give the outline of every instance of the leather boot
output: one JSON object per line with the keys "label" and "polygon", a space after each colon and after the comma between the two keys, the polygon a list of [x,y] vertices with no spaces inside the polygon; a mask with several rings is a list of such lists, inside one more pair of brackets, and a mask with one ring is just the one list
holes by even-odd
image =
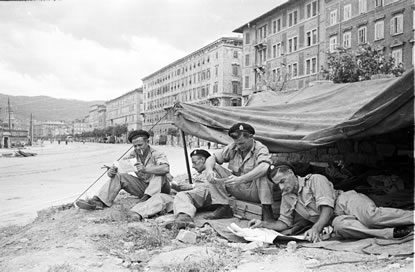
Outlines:
{"label": "leather boot", "polygon": [[228,205],[221,205],[220,207],[215,210],[212,214],[212,215],[205,216],[204,218],[209,220],[220,219],[231,218],[233,217],[233,213],[232,208]]}
{"label": "leather boot", "polygon": [[271,222],[275,221],[273,214],[272,207],[270,204],[263,204],[262,207],[262,221]]}

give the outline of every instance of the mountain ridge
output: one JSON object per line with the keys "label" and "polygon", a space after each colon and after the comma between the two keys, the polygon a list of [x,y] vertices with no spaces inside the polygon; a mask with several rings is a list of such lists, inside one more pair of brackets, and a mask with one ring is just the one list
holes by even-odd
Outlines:
{"label": "mountain ridge", "polygon": [[8,117],[8,113],[7,109],[8,105],[8,99],[10,99],[10,105],[15,119],[25,120],[29,120],[32,113],[33,119],[39,121],[67,121],[65,122],[73,121],[77,119],[82,119],[88,115],[89,113],[90,106],[96,104],[104,104],[106,101],[86,101],[71,99],[56,98],[44,95],[36,96],[18,96],[8,95],[0,93],[0,119],[6,121]]}

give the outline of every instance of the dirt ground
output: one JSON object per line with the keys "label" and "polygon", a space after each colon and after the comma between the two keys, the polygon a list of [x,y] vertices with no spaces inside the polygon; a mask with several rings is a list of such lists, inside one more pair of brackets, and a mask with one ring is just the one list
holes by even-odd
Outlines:
{"label": "dirt ground", "polygon": [[36,221],[24,226],[10,226],[0,229],[0,271],[46,271],[50,272],[107,271],[179,271],[183,272],[210,271],[335,271],[413,271],[413,256],[394,257],[385,255],[371,255],[304,247],[299,246],[295,251],[288,251],[285,244],[274,246],[259,245],[254,243],[231,243],[221,237],[208,224],[200,228],[189,229],[196,237],[196,241],[182,242],[177,239],[178,229],[168,230],[158,224],[171,215],[166,215],[141,222],[133,222],[127,212],[138,200],[125,193],[118,196],[115,206],[99,211],[84,211],[74,207],[70,204],[53,207],[39,212]]}

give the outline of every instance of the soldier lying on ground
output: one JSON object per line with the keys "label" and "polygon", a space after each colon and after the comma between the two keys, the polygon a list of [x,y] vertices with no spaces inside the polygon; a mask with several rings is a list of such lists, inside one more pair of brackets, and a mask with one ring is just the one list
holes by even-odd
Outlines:
{"label": "soldier lying on ground", "polygon": [[360,239],[372,237],[382,238],[386,239],[403,237],[413,232],[414,218],[414,212],[400,209],[377,207],[373,201],[365,195],[358,193],[353,190],[344,192],[339,190],[333,190],[333,184],[325,177],[318,174],[311,174],[304,177],[296,176],[292,165],[283,162],[271,165],[268,171],[268,178],[275,184],[279,186],[282,192],[282,197],[280,211],[280,216],[277,221],[271,222],[264,222],[255,219],[250,221],[249,226],[254,228],[259,227],[267,228],[275,230],[279,232],[289,228],[293,223],[293,215],[295,211],[302,217],[313,223],[312,227],[305,232],[305,236],[309,241],[316,242],[321,240],[321,233],[323,228],[328,225],[332,225],[336,237],[342,239]]}
{"label": "soldier lying on ground", "polygon": [[146,201],[159,192],[170,194],[170,184],[167,177],[169,174],[169,164],[166,155],[162,152],[156,150],[149,145],[149,140],[150,135],[147,131],[139,130],[130,132],[128,138],[129,142],[133,144],[134,149],[126,159],[136,158],[137,160],[135,176],[128,173],[118,173],[117,167],[113,166],[108,170],[108,176],[111,178],[103,185],[98,194],[91,199],[87,200],[79,200],[75,203],[79,208],[91,210],[100,209],[111,206],[120,191],[123,189],[132,195],[140,197],[140,202]]}
{"label": "soldier lying on ground", "polygon": [[[190,153],[192,163],[192,167],[198,172],[193,178],[194,184],[178,184],[172,183],[172,188],[178,192],[174,198],[163,194],[155,196],[145,203],[139,203],[131,209],[130,215],[133,219],[138,220],[142,218],[154,215],[164,211],[169,212],[172,208],[176,217],[174,221],[170,222],[165,225],[168,229],[174,226],[180,229],[190,227],[194,227],[194,223],[193,219],[196,213],[197,209],[207,207],[213,205],[217,207],[229,207],[224,217],[233,217],[232,211],[229,205],[229,198],[223,184],[219,181],[215,184],[209,183],[206,178],[205,164],[206,160],[211,154],[204,149],[197,149]],[[226,169],[221,166],[216,164],[214,167],[215,177],[219,179],[228,177],[232,174]]]}

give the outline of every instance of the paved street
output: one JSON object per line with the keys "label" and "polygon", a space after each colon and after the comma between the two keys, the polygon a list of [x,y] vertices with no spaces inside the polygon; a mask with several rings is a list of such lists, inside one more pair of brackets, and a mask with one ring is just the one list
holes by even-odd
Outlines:
{"label": "paved street", "polygon": [[[110,164],[121,156],[130,146],[126,144],[71,143],[69,145],[45,142],[43,147],[31,147],[25,151],[38,153],[33,157],[0,157],[0,183],[1,187],[0,194],[0,227],[12,224],[23,224],[28,223],[36,217],[37,211],[55,205],[70,203],[101,175],[104,170],[100,168],[103,164]],[[169,159],[171,166],[171,174],[176,175],[186,173],[184,154],[183,149],[179,147],[162,146],[157,148],[163,148]],[[94,185],[86,195],[91,197],[107,179],[106,175]],[[10,153],[14,150],[0,149],[1,153]]]}

